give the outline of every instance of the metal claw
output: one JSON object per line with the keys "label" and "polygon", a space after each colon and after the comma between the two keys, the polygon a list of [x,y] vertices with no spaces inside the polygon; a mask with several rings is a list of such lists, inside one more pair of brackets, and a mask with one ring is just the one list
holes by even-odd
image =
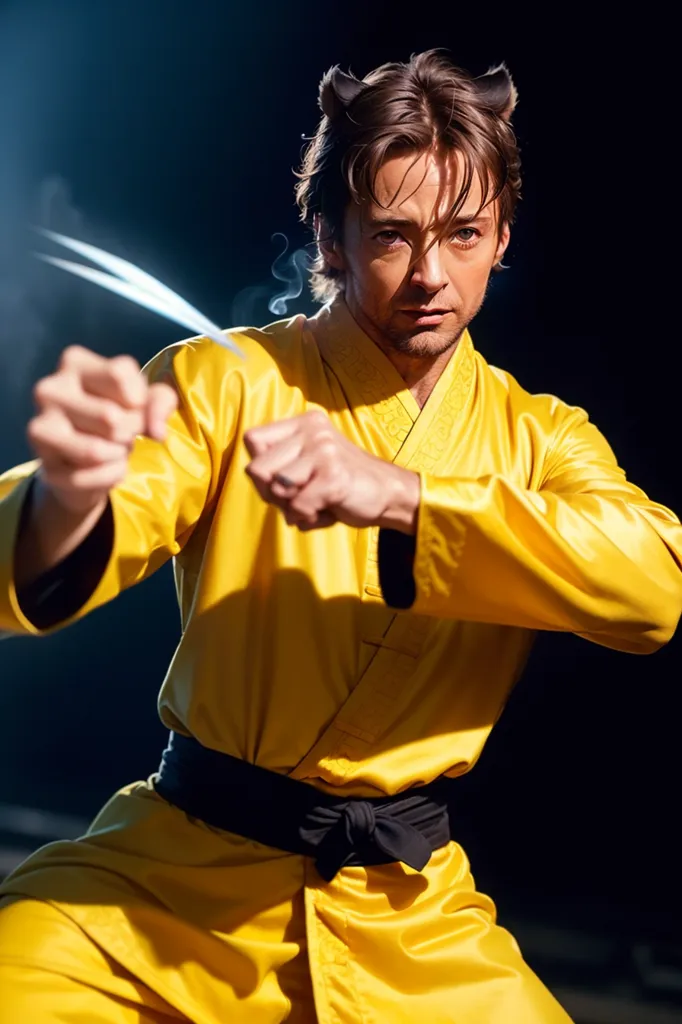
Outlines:
{"label": "metal claw", "polygon": [[159,314],[176,323],[212,340],[243,358],[244,353],[235,342],[211,321],[169,288],[130,262],[91,245],[45,229],[38,228],[43,235],[112,272],[115,277],[95,269],[53,256],[35,253],[40,259],[101,286]]}

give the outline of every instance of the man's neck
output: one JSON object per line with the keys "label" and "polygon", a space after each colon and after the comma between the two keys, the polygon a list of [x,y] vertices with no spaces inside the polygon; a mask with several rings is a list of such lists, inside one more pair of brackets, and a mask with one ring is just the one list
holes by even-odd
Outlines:
{"label": "man's neck", "polygon": [[414,356],[398,351],[367,319],[360,308],[354,309],[349,303],[349,311],[360,327],[385,355],[393,365],[406,384],[421,409],[425,405],[437,382],[454,353],[459,342],[459,338],[445,351],[435,356]]}
{"label": "man's neck", "polygon": [[381,347],[398,372],[405,382],[420,408],[424,407],[438,380],[455,352],[458,342],[457,340],[450,348],[434,357],[410,357],[394,350]]}

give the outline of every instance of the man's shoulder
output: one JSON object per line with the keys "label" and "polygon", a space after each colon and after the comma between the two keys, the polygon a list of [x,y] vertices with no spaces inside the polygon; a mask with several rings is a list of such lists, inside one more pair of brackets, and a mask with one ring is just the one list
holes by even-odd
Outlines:
{"label": "man's shoulder", "polygon": [[[260,327],[240,325],[225,329],[222,333],[242,351],[245,357],[257,360],[264,359],[269,361],[286,362],[296,358],[306,341],[304,328],[307,322],[305,315],[301,314],[276,321]],[[222,347],[206,338],[194,338],[180,344],[199,344],[205,350],[212,347],[224,352],[229,352],[228,347]]]}
{"label": "man's shoulder", "polygon": [[552,393],[531,391],[522,386],[512,372],[485,363],[480,375],[484,382],[481,388],[487,421],[496,423],[495,432],[506,432],[511,452],[515,452],[523,469],[521,477],[532,490],[541,488],[552,470],[565,458],[566,452],[580,450],[584,458],[593,457],[595,450],[608,459],[612,458],[607,443],[589,418],[588,413],[580,405],[572,404]]}
{"label": "man's shoulder", "polygon": [[195,336],[178,341],[159,352],[144,368],[153,378],[168,370],[185,377],[217,375],[221,380],[227,373],[254,383],[270,370],[300,369],[303,362],[310,357],[311,346],[304,330],[307,320],[304,315],[298,315],[260,327],[241,326],[231,327],[222,331],[227,342],[224,346],[205,336]]}
{"label": "man's shoulder", "polygon": [[262,350],[273,358],[287,358],[304,344],[306,337],[305,327],[308,321],[304,314],[297,314],[285,319],[281,319],[260,327],[238,326],[227,329],[224,333],[231,338],[239,345],[245,346],[249,351]]}
{"label": "man's shoulder", "polygon": [[515,420],[522,418],[531,418],[550,431],[558,429],[569,421],[575,422],[587,420],[588,415],[582,407],[571,403],[553,393],[545,392],[533,392],[524,387],[512,372],[488,363],[481,358],[481,368],[483,377],[487,379],[487,384],[495,399],[504,405],[508,414]]}

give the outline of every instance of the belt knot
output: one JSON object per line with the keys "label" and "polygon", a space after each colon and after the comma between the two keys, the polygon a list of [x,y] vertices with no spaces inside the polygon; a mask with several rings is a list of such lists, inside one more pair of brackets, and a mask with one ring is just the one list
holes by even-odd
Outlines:
{"label": "belt knot", "polygon": [[367,800],[355,799],[332,807],[318,807],[307,815],[308,824],[299,829],[300,836],[313,847],[318,873],[327,881],[331,881],[340,869],[351,864],[365,863],[368,854],[377,854],[386,861],[400,861],[421,872],[431,857],[432,848],[425,836],[414,826],[392,814],[390,806],[376,808]]}

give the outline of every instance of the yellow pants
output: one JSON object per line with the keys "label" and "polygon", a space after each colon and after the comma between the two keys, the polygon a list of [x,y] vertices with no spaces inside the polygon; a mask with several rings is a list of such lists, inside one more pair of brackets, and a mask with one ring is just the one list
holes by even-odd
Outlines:
{"label": "yellow pants", "polygon": [[[0,1024],[162,1024],[193,1023],[122,967],[102,950],[67,916],[47,902],[5,896],[0,902]],[[526,996],[533,1021],[571,1022],[538,982]],[[286,1018],[287,1024],[317,1024],[311,991],[299,991],[299,998]],[[524,997],[519,991],[518,1013],[507,1024],[525,1024]],[[59,950],[59,963],[53,961],[52,950]],[[546,996],[546,1015],[540,1008]]]}
{"label": "yellow pants", "polygon": [[454,841],[434,853],[422,873],[399,864],[345,868],[328,884],[319,877],[312,862],[207,827],[166,804],[147,785],[135,784],[114,796],[82,839],[48,844],[22,864],[0,885],[0,1024],[173,1024],[403,1024],[570,1024],[570,1018],[525,962],[512,936],[496,923],[494,903],[476,890],[465,853]]}
{"label": "yellow pants", "polygon": [[[105,1024],[166,1024],[187,1020],[103,952],[68,918],[48,903],[7,897],[0,904],[0,1021],[4,1024],[46,1024],[54,1022],[101,1022]],[[65,963],[50,967],[52,946],[71,958],[71,971]]]}
{"label": "yellow pants", "polygon": [[[0,1024],[169,1024],[194,1024],[102,950],[76,923],[48,902],[17,897],[0,897]],[[311,987],[305,964],[301,964],[298,978],[289,983],[288,990],[295,1003],[286,1019],[288,1024],[317,1024]]]}

